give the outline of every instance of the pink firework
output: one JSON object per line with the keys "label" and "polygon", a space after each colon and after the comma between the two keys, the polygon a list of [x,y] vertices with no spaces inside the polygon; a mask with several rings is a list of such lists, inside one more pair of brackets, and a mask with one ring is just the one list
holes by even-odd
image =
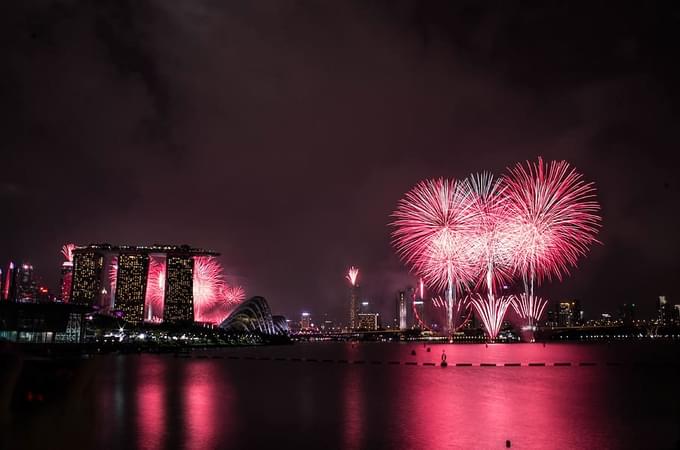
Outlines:
{"label": "pink firework", "polygon": [[117,280],[118,262],[118,258],[114,257],[111,261],[108,271],[108,277],[111,293],[114,294],[115,292]]}
{"label": "pink firework", "polygon": [[196,321],[219,323],[226,318],[235,305],[245,300],[245,292],[241,286],[231,286],[226,282],[222,267],[217,259],[213,257],[194,257],[194,266],[193,292],[194,300],[194,312]]}
{"label": "pink firework", "polygon": [[145,320],[155,322],[160,321],[163,316],[163,310],[165,293],[166,275],[166,258],[162,256],[151,256],[149,262],[146,291],[145,304]]}
{"label": "pink firework", "polygon": [[67,262],[73,262],[73,251],[76,247],[74,243],[69,243],[64,245],[63,244],[61,252]]}
{"label": "pink firework", "polygon": [[447,329],[451,332],[455,327],[453,313],[456,291],[468,282],[474,274],[473,260],[467,244],[476,227],[476,211],[472,208],[470,184],[466,181],[462,182],[440,178],[435,180],[426,180],[419,183],[400,200],[397,208],[393,214],[393,243],[399,256],[434,289],[447,288]]}
{"label": "pink firework", "polygon": [[547,304],[547,301],[538,297],[524,293],[519,296],[513,297],[512,306],[519,317],[527,321],[529,327],[531,327],[538,323]]}
{"label": "pink firework", "polygon": [[576,267],[577,260],[586,254],[591,244],[597,242],[596,236],[601,224],[600,207],[595,197],[594,184],[585,182],[581,174],[577,172],[565,161],[553,161],[546,165],[540,157],[536,163],[517,164],[514,168],[509,168],[504,180],[509,201],[509,226],[515,239],[515,247],[513,264],[516,270],[522,277],[525,289],[525,296],[513,303],[520,316],[528,320],[530,326],[539,320],[545,304],[544,300],[534,297],[534,283],[553,276],[561,280],[564,273],[569,274],[569,267]]}
{"label": "pink firework", "polygon": [[479,294],[473,294],[470,300],[485,327],[486,332],[490,339],[495,339],[499,334],[506,312],[512,301],[512,297],[497,297],[490,295],[483,296]]}
{"label": "pink firework", "polygon": [[359,272],[359,269],[353,266],[348,269],[348,272],[345,278],[350,282],[352,286],[356,286]]}
{"label": "pink firework", "polygon": [[477,219],[477,229],[471,244],[478,270],[477,287],[485,289],[484,295],[476,294],[469,299],[483,322],[490,338],[495,339],[499,332],[504,318],[512,299],[508,297],[496,297],[495,289],[498,285],[510,280],[512,275],[513,252],[515,247],[514,238],[507,225],[508,204],[504,186],[489,173],[483,173],[469,177],[474,195],[473,201]]}

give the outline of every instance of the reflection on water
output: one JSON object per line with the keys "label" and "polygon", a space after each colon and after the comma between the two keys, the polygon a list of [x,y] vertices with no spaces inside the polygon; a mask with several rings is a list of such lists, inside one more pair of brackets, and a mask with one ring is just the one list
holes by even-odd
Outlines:
{"label": "reflection on water", "polygon": [[[45,427],[52,413],[63,423],[76,424],[86,438],[80,448],[206,449],[221,448],[504,448],[506,439],[511,440],[513,448],[674,448],[680,441],[680,410],[677,366],[652,367],[631,365],[607,366],[606,361],[678,361],[677,345],[494,345],[445,346],[450,367],[422,366],[423,362],[438,362],[443,346],[433,346],[429,353],[420,345],[368,344],[303,344],[290,346],[229,349],[195,353],[193,358],[175,358],[171,355],[98,356],[90,389],[79,395],[81,408],[47,411],[38,416],[16,416],[8,431],[22,437],[30,429],[44,429],[46,438],[15,441],[11,448],[45,448],[44,442],[51,442],[50,448],[73,448],[72,433],[63,433],[60,426]],[[596,367],[454,367],[457,362],[516,362],[591,361],[599,363]],[[271,359],[279,356],[291,357],[287,362]],[[420,365],[405,365],[416,360]]]}

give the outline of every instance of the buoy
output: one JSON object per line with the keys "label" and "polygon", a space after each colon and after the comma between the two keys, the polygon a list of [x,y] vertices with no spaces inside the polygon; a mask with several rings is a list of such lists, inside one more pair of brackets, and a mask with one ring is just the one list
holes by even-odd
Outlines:
{"label": "buoy", "polygon": [[511,446],[511,442],[510,440],[506,440],[505,443],[506,448],[510,448]]}
{"label": "buoy", "polygon": [[411,355],[416,355],[416,351],[414,350],[412,350],[411,353]]}
{"label": "buoy", "polygon": [[442,351],[441,360],[441,364],[440,362],[441,367],[447,367],[447,360],[446,362],[447,357],[444,350]]}
{"label": "buoy", "polygon": [[428,352],[432,351],[430,350],[432,349],[428,347],[426,350]]}

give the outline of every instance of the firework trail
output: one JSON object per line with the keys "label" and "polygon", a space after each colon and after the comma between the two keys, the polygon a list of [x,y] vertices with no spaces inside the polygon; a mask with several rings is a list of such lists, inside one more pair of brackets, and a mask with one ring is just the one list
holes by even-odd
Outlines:
{"label": "firework trail", "polygon": [[356,282],[358,278],[359,270],[359,269],[353,266],[348,269],[348,272],[345,278],[350,282],[352,286],[356,286]]}
{"label": "firework trail", "polygon": [[69,243],[64,245],[63,244],[61,252],[64,257],[66,261],[72,263],[73,261],[73,250],[75,249],[76,245],[72,243]]}
{"label": "firework trail", "polygon": [[519,296],[514,296],[512,302],[512,306],[519,317],[526,320],[529,327],[532,327],[537,324],[547,304],[547,301],[541,298],[525,293],[524,293]]}
{"label": "firework trail", "polygon": [[467,243],[471,234],[475,229],[475,211],[472,207],[470,186],[467,180],[462,182],[440,178],[420,182],[400,200],[397,208],[392,215],[395,219],[391,224],[394,228],[392,235],[394,245],[400,258],[405,262],[431,286],[437,290],[445,288],[447,292],[447,331],[455,328],[453,311],[456,301],[456,291],[472,278],[474,267]]}
{"label": "firework trail", "polygon": [[163,316],[164,299],[165,295],[166,273],[166,258],[163,256],[150,256],[149,263],[145,300],[145,317],[147,321],[160,321]]}
{"label": "firework trail", "polygon": [[115,293],[117,281],[118,263],[118,257],[113,257],[109,266],[108,273],[108,277],[110,289],[112,295]]}
{"label": "firework trail", "polygon": [[554,276],[561,281],[563,274],[569,274],[569,267],[576,267],[577,260],[586,254],[591,244],[597,242],[596,236],[602,219],[598,214],[600,207],[596,200],[594,183],[585,183],[581,174],[577,172],[565,161],[553,161],[546,165],[539,156],[537,163],[516,164],[503,178],[509,205],[508,225],[515,240],[513,266],[522,277],[527,298],[512,303],[523,311],[519,315],[532,321],[540,319],[543,308],[535,308],[544,301],[534,297],[534,283],[540,283],[545,278],[550,279]]}
{"label": "firework trail", "polygon": [[477,229],[471,244],[475,258],[477,270],[477,288],[485,291],[484,295],[478,294],[472,295],[470,300],[485,326],[490,339],[495,339],[501,327],[506,312],[512,300],[510,297],[496,297],[495,288],[511,279],[513,272],[513,264],[514,238],[508,225],[508,203],[504,185],[499,180],[495,180],[489,172],[470,176],[470,183],[474,196],[473,202],[477,220]]}

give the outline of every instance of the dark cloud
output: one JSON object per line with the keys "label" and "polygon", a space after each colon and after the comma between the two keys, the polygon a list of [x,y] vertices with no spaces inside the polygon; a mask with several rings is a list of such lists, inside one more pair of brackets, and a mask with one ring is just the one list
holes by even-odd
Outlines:
{"label": "dark cloud", "polygon": [[30,1],[0,5],[0,31],[5,69],[0,84],[3,219],[0,257],[31,260],[53,286],[58,280],[59,248],[63,242],[185,242],[222,251],[224,265],[253,293],[267,296],[277,310],[296,315],[302,308],[344,316],[344,271],[350,264],[361,266],[365,294],[391,314],[394,290],[412,281],[391,251],[386,223],[399,197],[420,178],[442,175],[460,177],[483,168],[498,173],[513,162],[537,157],[567,159],[597,183],[604,216],[602,243],[570,278],[543,288],[553,298],[580,297],[591,312],[632,300],[650,305],[658,293],[680,298],[673,276],[678,272],[678,190],[677,171],[678,65],[676,56],[679,10],[618,5],[560,6],[401,1],[397,2]]}

